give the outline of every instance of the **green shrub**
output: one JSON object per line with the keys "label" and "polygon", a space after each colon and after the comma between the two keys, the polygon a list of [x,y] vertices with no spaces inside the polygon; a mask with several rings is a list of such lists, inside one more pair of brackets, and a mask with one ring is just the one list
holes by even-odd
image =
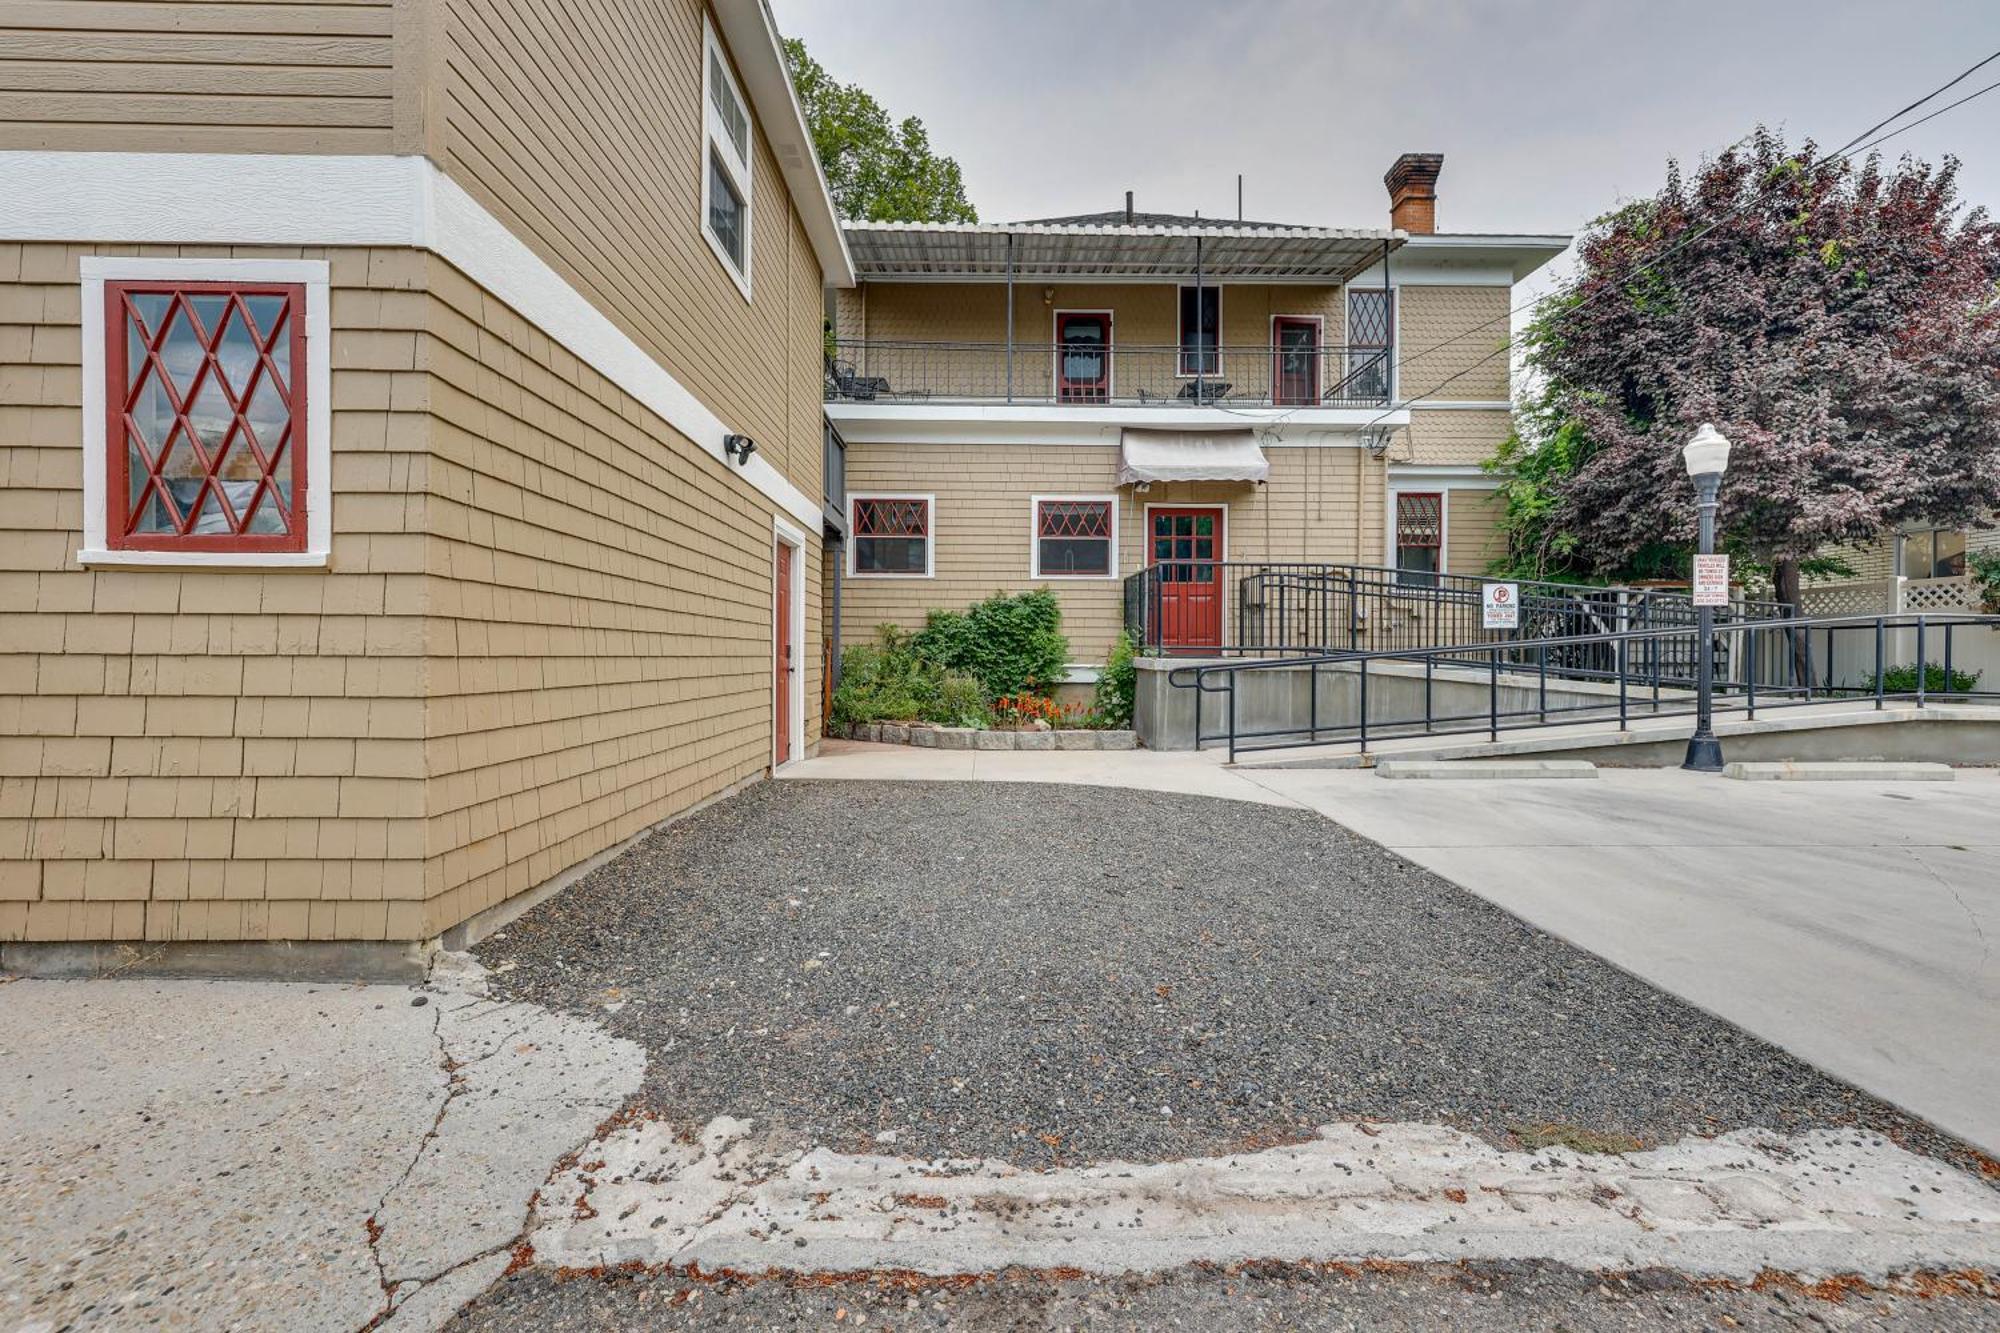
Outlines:
{"label": "green shrub", "polygon": [[1126,729],[1132,726],[1135,702],[1136,684],[1135,650],[1129,632],[1121,631],[1099,676],[1094,695],[1092,709],[1098,725],[1110,729]]}
{"label": "green shrub", "polygon": [[1983,601],[1983,612],[1990,614],[2000,614],[2000,550],[1989,550],[1972,551],[1967,557],[1967,568],[1981,592]]}
{"label": "green shrub", "polygon": [[[1924,667],[1924,689],[1926,693],[1950,694],[1972,692],[1982,673],[1951,670],[1948,681],[1946,670],[1942,664],[1927,662]],[[1889,667],[1882,673],[1882,691],[1887,694],[1914,694],[1917,689],[1917,669],[1914,663]],[[1875,692],[1876,677],[1871,673],[1864,680],[1865,690]]]}
{"label": "green shrub", "polygon": [[833,697],[832,721],[840,724],[883,721],[928,721],[953,726],[983,727],[987,721],[986,695],[978,679],[948,670],[914,652],[912,638],[889,624],[878,627],[878,644],[851,646],[842,653],[841,683]]}
{"label": "green shrub", "polygon": [[1055,594],[1046,588],[1011,596],[1000,592],[962,612],[934,610],[928,614],[925,627],[910,640],[915,653],[944,668],[976,677],[990,699],[1030,691],[1048,693],[1063,679],[1069,652],[1068,643],[1060,631],[1061,613]]}

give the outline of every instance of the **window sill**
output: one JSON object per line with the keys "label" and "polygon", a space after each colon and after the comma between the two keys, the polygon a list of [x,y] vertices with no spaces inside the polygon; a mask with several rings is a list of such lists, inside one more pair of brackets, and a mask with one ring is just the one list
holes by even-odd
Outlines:
{"label": "window sill", "polygon": [[77,552],[78,562],[85,567],[133,567],[166,570],[220,570],[325,572],[330,566],[330,552],[188,552],[136,550],[84,549]]}

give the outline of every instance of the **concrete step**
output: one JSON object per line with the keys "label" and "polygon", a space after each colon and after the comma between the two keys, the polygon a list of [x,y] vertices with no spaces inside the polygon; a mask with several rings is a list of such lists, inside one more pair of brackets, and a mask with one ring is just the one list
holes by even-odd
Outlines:
{"label": "concrete step", "polygon": [[1724,765],[1723,777],[1751,781],[1956,781],[1956,771],[1947,764],[1919,762],[1816,761],[1786,761],[1782,762],[1730,762]]}
{"label": "concrete step", "polygon": [[1380,759],[1375,766],[1376,777],[1392,779],[1461,780],[1466,779],[1592,779],[1598,776],[1597,766],[1589,761],[1516,759],[1438,761],[1411,759]]}

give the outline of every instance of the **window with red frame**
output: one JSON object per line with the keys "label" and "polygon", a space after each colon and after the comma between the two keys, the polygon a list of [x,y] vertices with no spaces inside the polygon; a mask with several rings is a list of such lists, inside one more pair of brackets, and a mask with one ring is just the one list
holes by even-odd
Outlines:
{"label": "window with red frame", "polygon": [[1402,582],[1423,584],[1433,582],[1441,566],[1443,527],[1443,496],[1439,493],[1402,493],[1396,499],[1396,565]]}
{"label": "window with red frame", "polygon": [[923,498],[854,498],[852,520],[855,575],[925,575],[929,573],[930,502]]}
{"label": "window with red frame", "polygon": [[1112,506],[1110,500],[1040,500],[1036,502],[1036,577],[1065,576],[1082,577],[1111,575],[1113,568]]}
{"label": "window with red frame", "polygon": [[115,281],[106,283],[107,543],[114,549],[171,551],[296,552],[306,549],[306,378],[304,286],[299,284]]}

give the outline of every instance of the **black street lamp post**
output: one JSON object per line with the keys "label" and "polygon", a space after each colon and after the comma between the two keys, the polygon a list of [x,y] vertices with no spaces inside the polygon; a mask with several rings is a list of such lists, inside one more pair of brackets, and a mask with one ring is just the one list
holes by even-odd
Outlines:
{"label": "black street lamp post", "polygon": [[[1696,487],[1699,516],[1698,554],[1706,556],[1714,553],[1716,514],[1720,484],[1727,467],[1730,442],[1706,422],[1683,450],[1685,466]],[[1682,768],[1700,772],[1721,772],[1724,766],[1721,745],[1712,728],[1713,671],[1713,607],[1703,604],[1697,606],[1697,726],[1689,741]]]}

